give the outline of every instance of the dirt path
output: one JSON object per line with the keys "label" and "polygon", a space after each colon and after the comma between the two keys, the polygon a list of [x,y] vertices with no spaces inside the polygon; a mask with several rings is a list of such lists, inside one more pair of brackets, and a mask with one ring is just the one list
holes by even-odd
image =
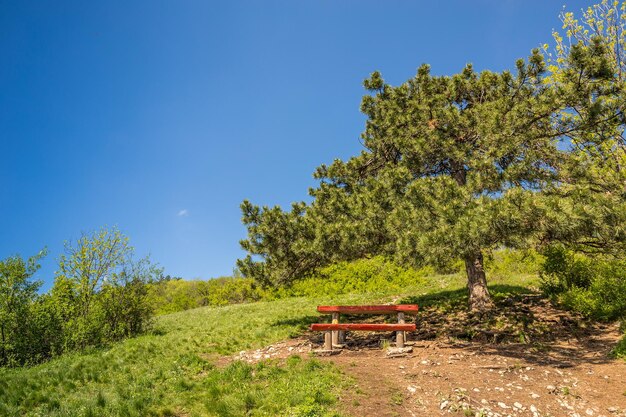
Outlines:
{"label": "dirt path", "polygon": [[595,356],[586,360],[572,357],[577,348],[565,345],[558,354],[545,355],[545,360],[540,360],[524,346],[490,347],[483,345],[458,346],[439,342],[419,342],[414,345],[414,351],[409,357],[388,359],[381,350],[346,351],[329,359],[356,380],[357,389],[343,403],[347,414],[355,416],[440,415],[481,416],[626,416],[626,363],[622,361],[600,360]]}
{"label": "dirt path", "polygon": [[[486,416],[495,417],[516,416],[543,417],[626,416],[626,361],[610,359],[609,353],[621,336],[618,326],[584,323],[572,327],[572,323],[580,323],[578,318],[553,308],[546,301],[536,300],[530,305],[524,304],[526,319],[531,316],[533,326],[527,326],[526,338],[532,338],[533,343],[505,341],[494,343],[486,340],[467,342],[441,334],[431,340],[420,340],[420,335],[435,334],[431,326],[439,326],[444,322],[433,313],[422,316],[416,341],[412,343],[413,352],[404,357],[389,358],[380,346],[381,339],[391,339],[391,334],[357,332],[349,335],[348,346],[339,353],[320,360],[331,361],[354,380],[355,386],[340,399],[342,411],[350,416]],[[290,340],[252,352],[243,352],[232,359],[252,361],[306,353],[321,346],[321,334],[308,334],[302,338]],[[445,322],[448,328],[465,329],[464,315],[451,317],[449,311]],[[533,328],[544,329],[541,333],[528,330]],[[506,338],[493,336],[493,340]]]}

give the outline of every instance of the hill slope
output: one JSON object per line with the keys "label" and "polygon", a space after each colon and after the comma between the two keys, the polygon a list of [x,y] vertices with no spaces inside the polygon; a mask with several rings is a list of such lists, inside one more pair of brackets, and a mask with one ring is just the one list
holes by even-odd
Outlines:
{"label": "hill slope", "polygon": [[[372,415],[378,409],[377,416],[404,412],[421,414],[427,410],[464,415],[464,408],[451,409],[451,402],[441,409],[442,398],[453,397],[457,388],[470,389],[441,381],[463,381],[468,373],[458,364],[447,369],[443,357],[481,352],[484,340],[471,334],[478,342],[459,347],[458,342],[469,328],[481,328],[463,313],[463,279],[456,275],[431,277],[426,286],[407,288],[406,293],[393,296],[373,294],[318,298],[296,298],[215,308],[202,308],[158,317],[153,334],[122,342],[108,349],[63,357],[31,369],[0,370],[0,415],[93,416],[299,416]],[[412,356],[397,361],[384,358],[378,343],[385,334],[356,335],[351,340],[351,350],[330,358],[312,358],[306,353],[293,354],[294,350],[260,356],[260,360],[243,361],[232,359],[248,357],[244,351],[253,351],[295,336],[307,346],[320,342],[320,335],[305,332],[309,323],[320,320],[315,308],[318,304],[335,303],[349,304],[397,301],[403,297],[426,306],[420,317],[418,337],[420,341]],[[536,280],[533,276],[493,279],[492,291],[500,303],[508,304]],[[525,326],[529,340],[514,345],[523,352],[504,363],[493,355],[496,365],[508,370],[525,360],[524,348],[542,346],[539,335],[551,331],[540,326]],[[484,321],[486,334],[501,325],[503,334],[519,338],[517,326],[525,313],[505,319],[492,318]],[[606,352],[598,350],[604,364],[619,364],[610,371],[626,374],[624,363],[606,360]],[[616,399],[616,407],[626,408],[624,397]],[[457,350],[438,351],[442,344],[452,346]],[[591,366],[592,362],[582,361],[575,366]],[[480,366],[487,359],[473,361]],[[598,416],[601,410],[589,409]],[[431,367],[438,361],[442,367]],[[430,366],[420,365],[424,360]]]}

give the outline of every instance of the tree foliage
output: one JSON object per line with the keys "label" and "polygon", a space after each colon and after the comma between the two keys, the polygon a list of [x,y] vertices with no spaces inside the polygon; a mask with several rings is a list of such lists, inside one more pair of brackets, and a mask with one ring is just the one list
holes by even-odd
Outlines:
{"label": "tree foliage", "polygon": [[546,242],[558,242],[578,251],[621,256],[626,248],[626,144],[624,136],[626,121],[623,109],[626,104],[626,84],[624,52],[626,37],[624,30],[626,24],[625,3],[603,1],[599,4],[589,7],[578,20],[572,12],[566,12],[561,15],[565,35],[553,32],[556,46],[551,58],[549,84],[557,91],[562,103],[558,121],[568,150],[566,159],[559,173],[560,181],[545,192],[553,198],[546,199],[551,219],[544,238]]}
{"label": "tree foliage", "polygon": [[42,281],[33,281],[32,277],[39,267],[39,260],[45,255],[45,251],[27,260],[15,255],[0,262],[0,366],[12,366],[37,363],[65,352],[90,347],[102,346],[120,339],[140,334],[146,330],[154,313],[148,299],[148,286],[161,278],[161,271],[146,258],[135,260],[133,256],[134,251],[128,240],[119,230],[104,228],[96,232],[83,235],[76,243],[66,243],[66,253],[61,256],[53,288],[46,294],[38,294]]}
{"label": "tree foliage", "polygon": [[129,239],[118,230],[104,228],[90,234],[85,234],[74,244],[67,242],[65,246],[66,253],[60,257],[59,267],[51,293],[54,300],[58,317],[63,325],[64,343],[66,348],[73,349],[89,346],[99,346],[110,341],[139,334],[144,331],[152,314],[152,309],[147,300],[147,285],[161,277],[161,270],[152,265],[148,258],[133,260],[134,250],[129,244]]}
{"label": "tree foliage", "polygon": [[524,246],[537,230],[538,220],[543,215],[536,193],[555,179],[561,155],[556,146],[560,135],[553,118],[559,102],[543,78],[545,67],[540,51],[534,51],[528,61],[518,60],[515,73],[475,72],[470,64],[461,73],[451,76],[434,76],[426,65],[419,68],[415,77],[396,87],[386,84],[378,72],[363,83],[370,93],[363,98],[361,109],[368,119],[362,139],[365,150],[348,160],[320,166],[315,174],[321,185],[309,191],[314,201],[309,205],[298,203],[287,213],[278,208],[258,208],[246,201],[242,205],[249,236],[241,245],[251,254],[237,264],[245,274],[264,282],[283,283],[304,275],[317,267],[336,261],[385,254],[412,265],[435,264],[458,257],[465,261],[472,308],[482,309],[489,306],[483,263],[483,252],[501,246]]}
{"label": "tree foliage", "polygon": [[28,363],[36,348],[33,344],[33,336],[36,320],[31,313],[31,306],[36,298],[38,289],[41,285],[41,281],[33,281],[32,277],[40,267],[39,261],[46,253],[45,249],[38,254],[26,260],[16,255],[0,261],[0,366]]}

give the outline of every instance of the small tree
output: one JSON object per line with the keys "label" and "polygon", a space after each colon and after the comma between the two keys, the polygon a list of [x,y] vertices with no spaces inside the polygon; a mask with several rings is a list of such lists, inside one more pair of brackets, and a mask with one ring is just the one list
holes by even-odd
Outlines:
{"label": "small tree", "polygon": [[428,66],[420,67],[415,77],[396,88],[386,84],[379,73],[373,73],[364,86],[373,94],[363,97],[361,108],[368,118],[362,138],[365,151],[345,162],[337,160],[330,166],[320,166],[315,175],[322,183],[310,192],[314,199],[312,205],[296,204],[290,213],[276,208],[258,208],[245,201],[242,207],[249,234],[242,246],[251,254],[237,265],[245,275],[269,282],[285,282],[329,262],[383,253],[412,264],[437,263],[454,258],[463,258],[467,275],[470,308],[483,311],[491,306],[484,269],[483,252],[502,245],[524,246],[539,226],[542,213],[537,202],[538,191],[554,179],[560,156],[556,146],[560,132],[555,130],[554,116],[559,104],[543,80],[544,62],[539,51],[534,51],[528,62],[517,61],[517,74],[485,72],[476,73],[470,65],[454,76],[432,76]]}
{"label": "small tree", "polygon": [[37,292],[41,285],[41,281],[31,281],[32,277],[40,267],[39,261],[47,253],[44,249],[37,255],[25,260],[18,256],[13,256],[0,261],[0,366],[27,363],[29,359],[29,343],[34,342],[30,338],[32,332],[30,312],[31,305],[37,297]]}
{"label": "small tree", "polygon": [[144,330],[152,314],[152,310],[147,301],[147,284],[160,278],[161,270],[152,266],[147,258],[137,261],[133,259],[134,249],[130,246],[128,238],[115,228],[109,229],[104,228],[91,234],[85,234],[74,244],[66,242],[66,253],[60,257],[59,267],[52,292],[59,316],[64,324],[64,339],[66,348],[78,348],[101,345],[120,338],[137,334]]}
{"label": "small tree", "polygon": [[544,238],[547,243],[557,241],[571,248],[588,253],[622,256],[626,246],[626,198],[624,192],[626,185],[626,115],[624,111],[626,102],[626,2],[604,1],[585,9],[579,19],[571,12],[562,12],[561,17],[565,34],[554,32],[555,47],[551,54],[548,83],[558,89],[562,103],[558,122],[568,148],[567,156],[561,169],[558,186],[546,191],[551,198],[546,200],[551,216]]}

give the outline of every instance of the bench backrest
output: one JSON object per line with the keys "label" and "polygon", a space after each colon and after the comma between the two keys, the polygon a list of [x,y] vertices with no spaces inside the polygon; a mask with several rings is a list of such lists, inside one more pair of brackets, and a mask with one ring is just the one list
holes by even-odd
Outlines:
{"label": "bench backrest", "polygon": [[402,312],[408,314],[416,314],[418,311],[418,305],[410,304],[402,304],[398,305],[372,305],[350,306],[317,306],[317,312],[329,314],[332,313],[357,314],[386,314]]}

